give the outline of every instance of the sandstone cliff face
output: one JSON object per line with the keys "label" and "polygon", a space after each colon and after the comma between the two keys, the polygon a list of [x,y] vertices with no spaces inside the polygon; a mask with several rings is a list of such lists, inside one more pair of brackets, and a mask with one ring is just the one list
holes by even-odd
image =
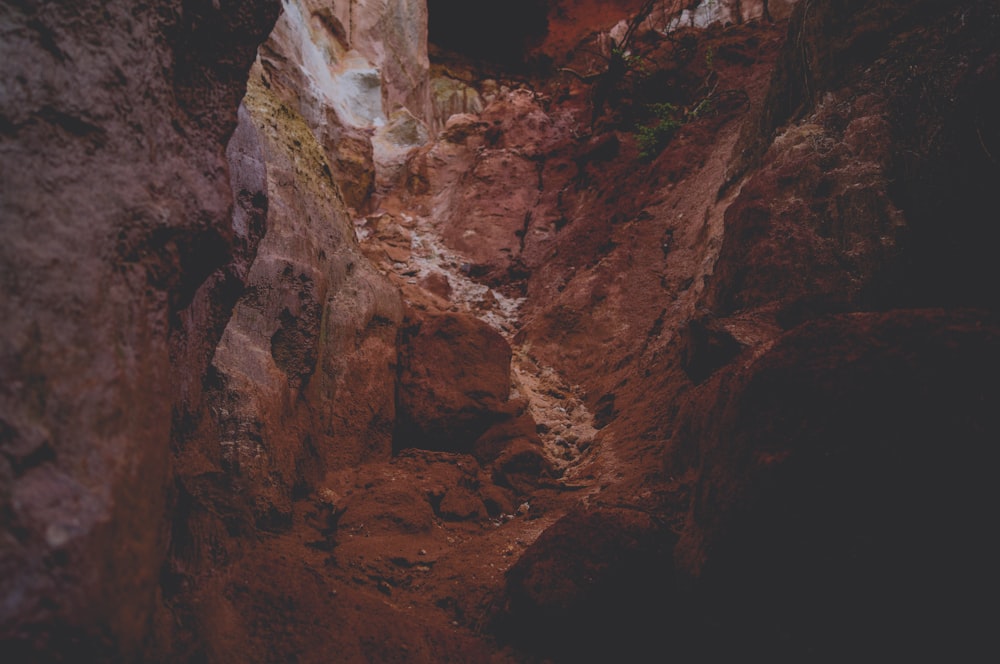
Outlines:
{"label": "sandstone cliff face", "polygon": [[[380,159],[377,126],[387,123],[383,91],[399,92],[355,48],[374,48],[362,27],[384,8],[349,7],[354,29],[343,28],[329,3],[288,3],[251,72],[240,114],[240,124],[229,150],[238,198],[261,203],[248,214],[268,229],[246,277],[246,285],[216,348],[204,384],[204,407],[190,416],[186,436],[177,443],[178,509],[174,525],[166,596],[173,613],[193,616],[193,629],[175,636],[171,647],[188,658],[202,651],[218,661],[228,657],[210,626],[227,613],[239,612],[240,599],[224,597],[228,574],[220,577],[217,567],[224,561],[237,575],[262,554],[255,545],[261,534],[286,532],[293,526],[295,501],[314,493],[327,473],[390,457],[395,419],[397,331],[403,316],[399,292],[359,253],[351,216],[368,204]],[[411,30],[408,34],[390,33],[376,56],[403,63],[408,49],[422,46]],[[230,627],[239,634],[251,628],[239,620]],[[231,656],[247,653],[242,645]]]}
{"label": "sandstone cliff face", "polygon": [[[186,435],[176,445],[177,504],[163,588],[167,609],[183,629],[165,627],[159,635],[168,659],[242,661],[262,656],[282,658],[299,642],[312,654],[335,651],[348,661],[361,661],[375,640],[381,649],[404,648],[415,661],[434,661],[437,655],[423,643],[435,638],[443,652],[481,647],[473,639],[446,637],[351,589],[342,589],[350,604],[341,607],[320,558],[341,545],[340,529],[386,538],[429,537],[445,522],[481,521],[512,510],[512,493],[476,470],[476,460],[411,456],[400,465],[431,476],[386,484],[394,445],[467,450],[493,422],[520,414],[507,411],[511,349],[499,334],[467,314],[425,318],[422,335],[398,338],[404,310],[398,289],[359,252],[353,224],[378,184],[390,183],[408,151],[427,140],[423,123],[405,106],[385,112],[395,84],[367,56],[390,68],[424,46],[419,31],[392,32],[382,5],[351,4],[345,28],[327,4],[289,2],[250,73],[237,131],[229,149],[238,200],[238,218],[267,227],[240,297],[213,356],[204,384],[204,408],[190,415]],[[310,615],[297,610],[261,619],[270,600],[309,606]],[[432,422],[401,443],[408,422]],[[421,23],[420,14],[395,17]],[[284,570],[279,578],[269,573],[273,565]]]}
{"label": "sandstone cliff face", "polygon": [[234,494],[215,509],[245,515],[244,528],[280,529],[290,524],[292,491],[308,492],[327,469],[389,456],[394,418],[396,331],[402,315],[398,292],[358,253],[352,225],[321,147],[300,116],[279,97],[278,86],[263,79],[260,67],[253,68],[243,115],[260,142],[266,171],[267,233],[247,276],[245,293],[239,300],[214,354],[207,383],[207,405],[198,432],[183,447],[177,466],[187,493],[216,502],[214,491],[204,495],[206,483],[231,485]]}
{"label": "sandstone cliff face", "polygon": [[[996,28],[992,9],[977,2],[954,9],[930,0],[909,7],[850,4],[842,10],[798,11],[790,33],[816,45],[787,50],[777,69],[767,103],[753,125],[749,125],[734,161],[734,173],[749,163],[777,170],[799,162],[793,169],[808,173],[799,184],[774,174],[751,178],[749,185],[776,183],[779,197],[790,199],[792,186],[813,187],[814,210],[803,214],[814,246],[832,240],[840,245],[838,253],[852,265],[845,271],[855,284],[815,287],[816,294],[841,290],[855,300],[850,306],[922,306],[960,303],[996,307],[996,292],[983,284],[995,282],[994,262],[981,252],[996,237],[987,202],[998,172],[992,146],[997,142],[996,128],[983,119],[996,108],[995,85],[998,73],[989,43]],[[748,252],[773,241],[772,221],[762,221],[761,234],[746,244]],[[727,274],[718,286],[720,301],[732,297],[739,288]],[[859,182],[845,193],[834,181],[856,170]],[[791,131],[769,144],[780,126],[791,120]],[[812,37],[822,31],[832,37],[821,41]],[[793,143],[800,143],[799,157],[792,157]],[[824,199],[838,206],[823,210]],[[826,171],[819,180],[812,175],[820,169]],[[866,241],[861,236],[866,230],[874,236]],[[803,150],[806,135],[812,148]],[[882,247],[873,246],[876,234]],[[745,224],[734,218],[736,229]]]}
{"label": "sandstone cliff face", "polygon": [[132,658],[140,651],[148,628],[166,544],[171,429],[180,423],[171,415],[195,407],[196,389],[254,250],[255,234],[233,225],[224,148],[235,124],[237,107],[255,49],[277,17],[277,3],[79,3],[6,3],[0,13],[4,33],[0,141],[2,145],[2,218],[4,239],[0,260],[4,295],[0,302],[0,515],[0,638],[5,655],[17,660]]}
{"label": "sandstone cliff face", "polygon": [[[333,11],[343,27],[348,44],[372,63],[380,72],[382,83],[384,106],[388,114],[403,106],[418,119],[427,123],[430,116],[428,79],[429,63],[427,52],[427,34],[428,12],[426,0],[353,0],[334,3]],[[325,3],[312,2],[316,5]]]}
{"label": "sandstone cliff face", "polygon": [[[376,172],[427,138],[420,122],[406,107],[387,114],[389,106],[409,102],[417,113],[426,113],[426,10],[421,3],[344,3],[288,2],[251,73],[239,129],[229,150],[235,174],[261,171],[264,181],[235,183],[246,200],[266,202],[266,210],[254,209],[268,232],[247,275],[246,288],[216,349],[206,382],[206,409],[192,416],[191,433],[181,446],[178,463],[183,494],[214,513],[232,514],[243,530],[288,528],[294,496],[310,492],[327,471],[389,456],[395,415],[396,337],[402,314],[399,293],[358,253],[351,214],[367,205]],[[198,558],[204,552],[180,550],[208,536],[197,530],[220,531],[222,522],[181,524],[178,559]],[[216,489],[220,483],[230,487],[233,495],[220,501]]]}
{"label": "sandstone cliff face", "polygon": [[[988,376],[997,370],[997,296],[995,265],[981,247],[995,245],[997,233],[989,208],[1000,171],[990,155],[1000,139],[995,126],[980,119],[997,107],[996,48],[1000,19],[995,3],[928,3],[819,3],[793,14],[786,49],[755,127],[772,128],[740,144],[733,167],[757,160],[726,216],[726,233],[705,302],[731,332],[770,329],[779,333],[735,362],[690,395],[678,417],[666,463],[668,474],[697,476],[677,556],[684,570],[701,578],[712,619],[734,626],[756,650],[784,659],[811,650],[836,660],[862,642],[875,657],[972,656],[985,633],[974,607],[979,587],[996,588],[985,558],[994,558],[997,548],[980,537],[978,523],[995,518],[996,497],[977,469],[987,461],[994,427],[980,407],[997,399]],[[926,538],[928,520],[941,525]]]}

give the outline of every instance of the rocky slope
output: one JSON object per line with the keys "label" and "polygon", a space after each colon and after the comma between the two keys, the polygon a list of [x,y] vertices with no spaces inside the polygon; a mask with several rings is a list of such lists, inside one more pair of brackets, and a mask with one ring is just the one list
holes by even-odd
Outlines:
{"label": "rocky slope", "polygon": [[[971,470],[987,461],[990,416],[980,409],[998,396],[977,366],[995,367],[995,275],[981,248],[992,244],[988,191],[999,175],[993,156],[997,135],[982,118],[995,106],[995,66],[996,7],[987,3],[803,3],[792,17],[768,93],[738,138],[716,133],[717,152],[701,149],[695,159],[678,158],[697,129],[683,130],[635,187],[607,161],[600,168],[613,187],[590,189],[587,210],[618,222],[603,237],[601,260],[581,271],[579,259],[556,255],[528,278],[528,302],[533,304],[523,334],[541,356],[590,388],[589,406],[613,418],[597,440],[634,468],[665,448],[664,474],[622,481],[605,492],[604,504],[643,506],[681,536],[673,559],[683,593],[664,585],[664,597],[677,596],[699,626],[677,621],[675,649],[692,657],[730,657],[729,647],[777,659],[839,659],[862,647],[882,655],[966,652],[985,643],[978,615],[965,601],[979,582],[992,587],[977,526],[996,514],[986,480],[949,469],[951,451]],[[908,516],[903,504],[940,517],[941,535],[925,540],[927,521]],[[716,45],[715,60],[740,60],[748,41]],[[530,611],[556,611],[561,599],[536,595]],[[548,558],[525,557],[533,566],[552,564],[565,554],[548,542]],[[571,657],[573,651],[542,634],[540,646]],[[676,175],[675,187],[656,182],[696,163],[698,171]],[[663,625],[671,624],[676,607],[665,599]],[[618,614],[596,611],[595,626]],[[922,569],[919,598],[911,584]],[[587,217],[576,214],[563,233]],[[527,590],[516,580],[511,598]]]}
{"label": "rocky slope", "polygon": [[476,6],[504,30],[482,37],[463,18],[475,3],[287,0],[281,5],[188,3],[114,11],[12,4],[2,14],[11,69],[3,74],[3,399],[0,413],[1,641],[16,661],[580,661],[761,658],[800,661],[971,655],[989,646],[986,617],[975,608],[995,590],[989,529],[997,501],[987,475],[1000,356],[989,194],[1000,179],[997,88],[1000,17],[994,2],[674,2],[560,0]]}

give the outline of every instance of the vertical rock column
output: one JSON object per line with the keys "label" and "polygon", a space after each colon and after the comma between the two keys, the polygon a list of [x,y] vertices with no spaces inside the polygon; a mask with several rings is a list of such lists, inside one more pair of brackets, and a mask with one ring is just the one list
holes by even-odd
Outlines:
{"label": "vertical rock column", "polygon": [[198,375],[217,339],[227,311],[196,309],[200,290],[239,275],[238,255],[254,249],[232,228],[231,195],[224,152],[255,49],[276,19],[279,3],[262,0],[240,2],[6,3],[0,10],[0,91],[0,222],[3,234],[0,251],[0,652],[18,662],[138,658],[147,631],[166,545],[166,502],[173,407],[197,395],[182,394],[171,370]]}
{"label": "vertical rock column", "polygon": [[243,549],[238,534],[284,530],[292,524],[294,500],[317,486],[327,471],[390,456],[395,415],[396,341],[403,310],[399,293],[359,252],[353,228],[354,215],[367,208],[377,175],[387,179],[413,146],[428,140],[420,117],[427,113],[426,5],[421,1],[339,3],[286,0],[283,12],[251,71],[238,132],[230,151],[234,174],[246,180],[236,191],[245,227],[260,215],[268,230],[248,274],[246,287],[214,353],[206,383],[206,406],[190,418],[190,428],[178,442],[176,459],[180,496],[187,508],[175,524],[172,569],[183,578],[211,569],[213,555],[203,543],[223,540],[230,555]]}
{"label": "vertical rock column", "polygon": [[[248,276],[247,285],[215,351],[206,387],[207,403],[194,434],[179,447],[178,472],[183,490],[205,508],[201,517],[183,527],[194,529],[192,541],[206,541],[205,532],[225,536],[224,525],[210,515],[227,514],[242,530],[281,530],[291,524],[291,506],[296,491],[309,491],[329,469],[389,455],[394,414],[396,331],[403,315],[399,294],[359,253],[350,218],[321,145],[304,120],[258,65],[252,70],[238,135],[257,136],[266,169],[267,231]],[[180,554],[199,558],[203,552],[191,551]]]}

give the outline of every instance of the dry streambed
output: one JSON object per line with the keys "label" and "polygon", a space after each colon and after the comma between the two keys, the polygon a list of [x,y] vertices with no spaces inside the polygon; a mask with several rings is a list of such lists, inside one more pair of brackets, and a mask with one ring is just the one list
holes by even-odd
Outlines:
{"label": "dry streambed", "polygon": [[449,310],[469,313],[479,318],[501,333],[512,346],[511,375],[511,398],[524,399],[533,418],[547,458],[566,483],[577,488],[588,476],[586,469],[594,458],[596,430],[593,417],[586,407],[582,388],[570,383],[556,370],[539,362],[528,345],[519,343],[516,333],[520,328],[519,314],[526,298],[510,296],[470,278],[471,260],[443,244],[432,221],[425,216],[403,212],[396,215],[380,213],[358,220],[355,224],[357,236],[368,254],[384,270],[404,285],[404,295],[420,287],[422,297],[435,298]]}

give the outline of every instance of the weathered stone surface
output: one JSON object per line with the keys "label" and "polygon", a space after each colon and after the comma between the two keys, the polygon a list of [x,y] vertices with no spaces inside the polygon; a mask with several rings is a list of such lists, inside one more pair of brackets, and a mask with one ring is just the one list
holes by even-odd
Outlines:
{"label": "weathered stone surface", "polygon": [[260,231],[234,225],[224,152],[255,49],[277,17],[277,2],[242,3],[174,2],[134,3],[6,3],[0,11],[3,26],[0,125],[2,225],[0,323],[0,513],[0,648],[11,661],[128,660],[138,658],[148,631],[166,545],[170,437],[184,423],[171,415],[190,409],[199,395],[186,389],[199,381],[222,328]]}
{"label": "weathered stone surface", "polygon": [[[427,26],[428,16],[426,0],[351,0],[335,3],[332,11],[338,20],[349,47],[355,49],[377,68],[382,80],[384,108],[389,113],[403,106],[424,123],[429,123],[431,118],[429,87],[427,45]],[[331,4],[322,0],[310,0],[309,6],[321,6]]]}
{"label": "weathered stone surface", "polygon": [[425,278],[420,282],[420,286],[427,291],[444,299],[447,300],[452,291],[451,285],[446,276],[440,273],[432,273]]}
{"label": "weathered stone surface", "polygon": [[523,183],[537,178],[535,164],[517,152],[510,150],[491,150],[481,153],[455,191],[459,199],[451,208],[451,217],[445,222],[444,235],[446,242],[478,264],[497,269],[505,268],[519,251],[526,224],[530,221],[530,214],[537,197],[537,192],[522,186],[510,189],[511,182]]}
{"label": "weathered stone surface", "polygon": [[[857,99],[853,107],[859,122],[867,122],[871,130],[866,139],[866,158],[852,151],[843,136],[824,126],[823,119],[791,127],[778,137],[765,159],[768,164],[754,175],[726,213],[727,232],[710,289],[716,311],[723,315],[765,305],[779,307],[778,315],[793,320],[808,311],[819,312],[852,309],[890,290],[907,231],[905,218],[891,200],[884,165],[891,141],[886,120],[876,102]],[[837,107],[832,100],[827,109]]]}
{"label": "weathered stone surface", "polygon": [[529,495],[533,490],[543,486],[556,487],[555,479],[558,474],[538,441],[528,437],[517,437],[506,440],[502,449],[491,465],[493,469],[492,479],[497,485],[507,487],[522,495]]}
{"label": "weathered stone surface", "polygon": [[411,149],[428,141],[426,125],[431,121],[426,33],[426,5],[420,0],[354,0],[344,3],[332,3],[327,0],[286,0],[281,18],[267,43],[261,48],[261,60],[270,81],[284,89],[284,98],[302,117],[323,146],[335,178],[348,205],[359,213],[367,211],[376,182],[382,192],[396,179],[401,164]]}
{"label": "weathered stone surface", "polygon": [[536,421],[528,409],[528,405],[524,400],[511,399],[505,406],[499,420],[476,439],[470,451],[484,468],[491,470],[493,481],[497,484],[511,489],[524,496],[543,483],[551,484],[557,473],[543,448],[543,443],[538,434]]}
{"label": "weathered stone surface", "polygon": [[495,281],[508,278],[510,272],[522,270],[523,262],[532,265],[544,259],[558,217],[559,190],[565,186],[572,172],[548,159],[558,147],[566,147],[575,119],[569,112],[553,117],[546,113],[540,96],[525,88],[511,89],[503,87],[479,116],[465,113],[454,115],[446,123],[441,135],[444,140],[420,152],[410,163],[411,172],[427,188],[434,192],[433,208],[440,219],[440,233],[446,244],[469,258],[476,267],[477,275]]}
{"label": "weathered stone surface", "polygon": [[[996,265],[988,254],[998,235],[989,210],[1000,172],[989,147],[1000,141],[997,131],[975,119],[1000,107],[995,91],[1000,72],[988,46],[997,34],[992,8],[975,2],[963,10],[930,0],[914,4],[892,3],[877,9],[859,2],[847,7],[824,5],[796,12],[789,29],[806,41],[821,33],[834,36],[817,42],[805,61],[789,47],[783,55],[764,105],[746,130],[734,157],[733,174],[738,176],[750,163],[761,166],[743,184],[740,194],[726,215],[727,231],[711,290],[715,309],[722,313],[762,307],[771,308],[786,327],[816,314],[873,307],[962,305],[995,306]],[[953,98],[947,114],[936,108],[934,99]],[[918,16],[936,27],[915,27]],[[899,74],[899,63],[906,61],[910,73]],[[975,64],[965,63],[963,52],[971,53]]]}
{"label": "weathered stone surface", "polygon": [[431,99],[433,114],[432,128],[438,132],[445,126],[453,115],[464,114],[476,115],[483,111],[484,104],[479,92],[474,88],[456,79],[446,76],[436,76],[430,79]]}
{"label": "weathered stone surface", "polygon": [[465,314],[418,315],[414,312],[407,321],[401,351],[397,427],[394,446],[457,451],[468,451],[478,437],[496,421],[510,417],[504,410],[510,389],[511,348],[499,333],[482,321]]}
{"label": "weathered stone surface", "polygon": [[283,16],[271,38],[277,53],[290,58],[298,66],[289,68],[288,75],[305,77],[308,85],[301,88],[302,93],[317,96],[334,108],[343,123],[356,127],[374,127],[399,106],[408,108],[415,116],[426,121],[429,117],[428,64],[426,38],[426,4],[421,0],[353,0],[333,3],[328,0],[285,0]]}
{"label": "weathered stone surface", "polygon": [[[208,406],[197,432],[183,445],[177,467],[186,491],[207,509],[243,515],[245,528],[281,529],[290,523],[293,491],[307,491],[329,469],[389,455],[394,415],[396,331],[403,314],[398,292],[371,268],[358,249],[350,219],[338,195],[325,154],[302,117],[262,81],[263,71],[255,66],[244,102],[247,118],[261,143],[267,168],[268,230],[248,275],[246,292],[237,304],[213,358],[207,396]],[[218,495],[201,485],[206,472],[235,490],[220,503]]]}

